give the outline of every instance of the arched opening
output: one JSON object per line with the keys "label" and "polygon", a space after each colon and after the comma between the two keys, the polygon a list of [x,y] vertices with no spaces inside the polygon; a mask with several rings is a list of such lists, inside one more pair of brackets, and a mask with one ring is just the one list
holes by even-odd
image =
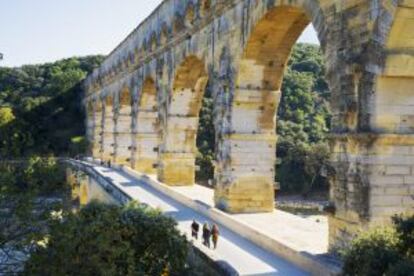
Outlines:
{"label": "arched opening", "polygon": [[196,140],[199,118],[198,118],[202,102],[204,92],[208,79],[204,63],[195,56],[188,56],[178,68],[175,75],[174,84],[168,111],[167,128],[164,139],[164,147],[160,155],[160,165],[159,176],[160,180],[170,185],[191,185],[195,183],[195,158],[197,151]]}
{"label": "arched opening", "polygon": [[119,111],[117,115],[116,122],[116,146],[115,150],[116,154],[116,162],[119,164],[129,165],[131,162],[131,155],[132,133],[131,129],[132,121],[131,112],[132,114],[132,100],[130,90],[128,87],[124,87],[121,91],[119,95]]}
{"label": "arched opening", "polygon": [[412,55],[414,48],[414,38],[413,34],[414,22],[414,7],[404,5],[397,8],[394,15],[394,20],[387,38],[386,49],[386,57],[383,72],[377,79],[376,84],[375,102],[372,119],[373,124],[376,132],[387,133],[404,133],[409,134],[414,133],[414,99],[412,95],[414,84],[414,59]]}
{"label": "arched opening", "polygon": [[114,133],[115,129],[114,120],[114,113],[113,96],[109,95],[105,97],[104,115],[102,127],[103,131],[102,144],[102,159],[105,161],[112,160],[113,162],[114,154],[115,138]]}
{"label": "arched opening", "polygon": [[205,91],[199,115],[199,121],[196,144],[197,148],[196,165],[196,183],[203,186],[212,187],[214,182],[214,163],[216,158],[215,154],[216,136],[214,121],[214,100],[212,96],[212,83],[208,81]]}
{"label": "arched opening", "polygon": [[[277,147],[276,142],[284,135],[304,133],[305,137],[296,137],[299,143],[302,138],[303,144],[312,143],[302,125],[308,124],[309,132],[317,119],[315,114],[309,115],[310,110],[302,109],[304,101],[312,102],[313,108],[317,99],[312,98],[321,96],[312,93],[315,86],[307,75],[288,71],[290,76],[284,82],[286,95],[282,96],[282,83],[289,64],[292,69],[292,64],[288,63],[290,55],[295,44],[302,33],[311,22],[304,9],[290,6],[278,6],[270,9],[255,25],[248,38],[243,55],[238,62],[237,75],[234,96],[232,103],[231,130],[225,138],[229,146],[229,156],[228,164],[222,168],[222,177],[216,188],[215,195],[216,206],[229,212],[236,213],[271,212],[275,207],[276,171],[281,169],[285,160],[276,159],[276,152],[284,150]],[[277,115],[289,118],[288,122],[283,122],[283,128],[277,125]],[[295,54],[302,54],[307,49],[306,45],[297,47]],[[308,144],[302,148],[295,148],[301,151],[308,150]],[[288,172],[297,175],[299,168]],[[310,88],[306,93],[298,93],[305,88]],[[324,121],[324,117],[319,120]],[[304,169],[304,164],[300,164]]]}
{"label": "arched opening", "polygon": [[157,95],[155,83],[152,78],[147,78],[144,82],[142,89],[140,100],[138,104],[137,116],[136,145],[135,162],[134,166],[137,171],[148,174],[156,174],[157,172],[156,166],[158,158],[158,152],[157,148],[159,144],[158,125],[158,114]]}

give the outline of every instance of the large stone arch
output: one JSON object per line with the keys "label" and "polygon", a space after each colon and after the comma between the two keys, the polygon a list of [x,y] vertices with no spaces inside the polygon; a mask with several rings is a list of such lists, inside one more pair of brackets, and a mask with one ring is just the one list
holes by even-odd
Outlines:
{"label": "large stone arch", "polygon": [[385,54],[381,72],[378,75],[375,82],[375,90],[374,103],[371,120],[373,131],[381,133],[393,133],[410,134],[414,133],[414,98],[412,94],[414,85],[414,4],[409,5],[408,1],[401,1],[400,5],[395,7],[394,18],[390,27],[389,32],[385,41]]}
{"label": "large stone arch", "polygon": [[132,95],[130,86],[125,85],[121,90],[118,95],[119,110],[118,111],[116,121],[116,163],[123,165],[130,165],[131,161],[132,132]]}
{"label": "large stone arch", "polygon": [[136,138],[135,165],[135,170],[148,174],[156,174],[157,170],[156,165],[158,161],[159,132],[157,91],[154,79],[147,76],[142,85],[136,116],[137,116]]}
{"label": "large stone arch", "polygon": [[226,165],[220,165],[222,176],[217,184],[215,195],[216,206],[229,212],[253,212],[274,211],[274,188],[276,152],[276,115],[280,97],[281,84],[288,59],[293,46],[303,31],[313,20],[312,16],[320,15],[317,5],[312,5],[310,0],[307,4],[291,6],[285,5],[265,8],[258,6],[252,16],[252,27],[247,38],[243,53],[235,62],[237,69],[237,73],[231,106],[230,128],[222,139],[226,140],[228,152],[227,156],[228,160],[221,160]]}
{"label": "large stone arch", "polygon": [[113,161],[114,157],[115,136],[115,132],[114,113],[115,113],[114,102],[113,96],[109,94],[104,97],[104,111],[102,127],[102,131],[103,135],[102,140],[102,159],[106,161],[110,160]]}
{"label": "large stone arch", "polygon": [[[231,1],[186,1],[164,0],[163,4],[124,41],[85,82],[88,98],[119,90],[126,80],[138,72],[140,81],[146,78],[145,72],[151,72],[157,86],[160,143],[159,148],[158,174],[160,179],[172,185],[193,184],[196,123],[198,114],[188,110],[198,109],[201,98],[194,76],[199,68],[207,69],[194,57],[188,57],[189,53],[194,53],[209,65],[209,75],[213,89],[217,160],[215,173],[216,185],[215,202],[218,207],[230,212],[269,211],[273,209],[273,167],[276,136],[274,132],[277,104],[286,61],[292,45],[307,22],[312,22],[318,34],[326,61],[326,73],[331,95],[332,122],[331,127],[331,200],[333,204],[330,228],[331,245],[350,238],[357,231],[378,223],[387,223],[392,214],[413,209],[412,190],[414,168],[410,165],[414,159],[413,123],[410,92],[413,82],[412,1],[320,1],[316,0],[264,1],[235,0]],[[103,159],[111,159],[113,151],[113,107],[105,104],[102,110]],[[153,33],[161,35],[155,46]],[[137,128],[134,115],[133,130]],[[137,141],[132,139],[133,151]]]}
{"label": "large stone arch", "polygon": [[164,130],[164,144],[160,153],[160,161],[158,173],[160,180],[170,185],[192,185],[195,181],[195,170],[196,138],[198,126],[198,118],[204,92],[208,79],[207,71],[204,62],[195,56],[188,56],[176,69],[173,85],[173,89],[169,102],[166,126],[166,130]]}
{"label": "large stone arch", "polygon": [[[377,16],[374,26],[374,38],[361,55],[361,62],[352,76],[355,90],[354,100],[359,108],[359,114],[354,120],[359,127],[357,132],[341,132],[334,135],[332,141],[332,158],[335,174],[331,182],[331,200],[336,209],[329,221],[330,241],[331,247],[343,247],[359,232],[372,227],[390,224],[392,216],[396,214],[414,214],[414,200],[412,196],[414,189],[413,167],[414,155],[414,98],[412,93],[414,85],[414,36],[412,31],[414,27],[414,5],[406,1],[400,1],[386,6]],[[346,99],[346,95],[342,95],[342,99]]]}

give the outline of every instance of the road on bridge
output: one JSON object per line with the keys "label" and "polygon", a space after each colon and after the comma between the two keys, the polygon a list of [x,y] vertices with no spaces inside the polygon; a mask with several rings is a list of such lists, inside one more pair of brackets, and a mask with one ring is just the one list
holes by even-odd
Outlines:
{"label": "road on bridge", "polygon": [[[292,276],[309,274],[289,262],[259,247],[236,233],[231,231],[218,223],[220,230],[220,238],[217,250],[209,250],[209,255],[215,256],[214,258],[229,264],[241,275],[287,275]],[[136,179],[119,170],[88,163],[99,174],[112,182],[112,184],[133,198],[154,208],[159,208],[168,216],[172,217],[177,221],[179,230],[186,234],[186,235],[191,240],[190,228],[193,218],[201,224],[207,221],[210,225],[214,222],[192,209],[179,203],[156,190],[141,180]],[[202,246],[200,241],[193,241],[198,247]]]}

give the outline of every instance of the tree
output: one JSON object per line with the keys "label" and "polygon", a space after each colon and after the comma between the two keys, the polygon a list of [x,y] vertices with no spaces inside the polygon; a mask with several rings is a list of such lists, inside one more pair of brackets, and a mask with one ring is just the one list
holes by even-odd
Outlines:
{"label": "tree", "polygon": [[344,262],[343,275],[384,275],[388,276],[403,275],[414,275],[414,258],[413,254],[414,220],[414,216],[408,217],[396,216],[393,220],[393,227],[374,229],[370,231],[362,233],[354,240],[349,248],[343,254]]}
{"label": "tree", "polygon": [[207,86],[199,116],[199,125],[197,133],[197,138],[196,145],[197,143],[198,153],[196,159],[196,165],[200,167],[200,170],[196,172],[196,180],[200,182],[204,182],[214,178],[214,168],[213,161],[215,158],[214,154],[215,150],[215,134],[214,117],[213,110],[214,106],[214,102],[211,96],[211,82]]}
{"label": "tree", "polygon": [[135,204],[122,207],[97,203],[91,203],[77,213],[71,213],[61,221],[57,222],[52,226],[46,247],[39,247],[31,256],[25,267],[24,275],[162,275],[166,270],[172,275],[182,275],[185,271],[188,246],[186,239],[179,232],[176,228],[176,222],[172,219],[161,215],[159,211],[139,207]]}
{"label": "tree", "polygon": [[8,107],[0,107],[0,128],[4,127],[9,124],[15,120],[15,116],[14,116],[12,108]]}
{"label": "tree", "polygon": [[69,193],[69,189],[66,185],[64,172],[61,166],[52,159],[31,158],[28,162],[0,162],[0,169],[0,275],[14,274],[20,271],[29,254],[34,250],[36,244],[44,239],[48,223],[53,213],[62,209],[65,196]]}
{"label": "tree", "polygon": [[52,154],[62,156],[71,154],[74,146],[71,140],[84,135],[85,131],[83,110],[81,106],[82,86],[80,85],[85,76],[98,66],[103,59],[102,55],[80,58],[72,58],[50,63],[38,65],[27,65],[17,68],[0,68],[0,105],[12,109],[14,119],[8,121],[7,125],[2,125],[0,120],[0,132],[2,144],[0,144],[0,153],[2,158],[12,158],[27,157],[33,155],[40,155],[44,156]]}

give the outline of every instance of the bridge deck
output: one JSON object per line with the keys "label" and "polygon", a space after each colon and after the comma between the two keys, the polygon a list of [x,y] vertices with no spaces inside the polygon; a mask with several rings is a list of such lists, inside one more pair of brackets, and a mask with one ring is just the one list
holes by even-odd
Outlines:
{"label": "bridge deck", "polygon": [[[245,239],[237,233],[233,232],[222,225],[220,225],[221,234],[217,250],[211,250],[208,252],[214,259],[223,261],[229,263],[240,275],[307,275],[307,273],[298,267],[287,261],[265,250]],[[152,207],[161,209],[165,214],[174,218],[178,223],[178,228],[190,238],[190,224],[194,218],[201,223],[206,221],[213,222],[205,216],[188,207],[183,205],[161,193],[142,181],[135,178],[121,171],[96,165],[93,165],[94,170],[102,176],[111,179],[112,184],[119,188],[133,198]],[[198,247],[201,247],[200,241],[194,241]]]}
{"label": "bridge deck", "polygon": [[[259,232],[264,234],[276,240],[282,241],[285,245],[298,251],[303,251],[313,255],[324,254],[328,253],[328,226],[327,217],[321,216],[309,216],[305,218],[298,216],[280,210],[276,210],[272,213],[242,214],[229,215],[234,219],[241,222],[247,224]],[[214,196],[214,190],[198,185],[184,187],[172,187],[171,189],[175,190],[194,200],[202,202],[210,206],[214,206],[213,198]]]}

